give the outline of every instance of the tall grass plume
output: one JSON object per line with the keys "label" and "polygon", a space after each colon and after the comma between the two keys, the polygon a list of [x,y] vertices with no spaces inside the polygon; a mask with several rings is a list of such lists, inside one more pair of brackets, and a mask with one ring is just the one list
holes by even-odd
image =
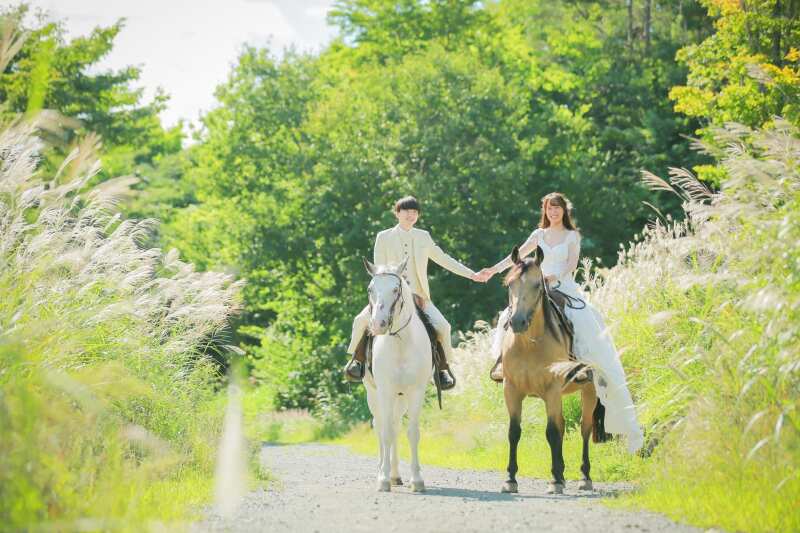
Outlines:
{"label": "tall grass plume", "polygon": [[125,186],[124,179],[91,186],[91,180],[100,168],[97,139],[88,139],[72,150],[56,175],[42,175],[37,169],[42,148],[34,122],[14,120],[0,128],[0,472],[0,523],[14,531],[35,528],[140,530],[143,523],[185,518],[188,504],[203,502],[210,495],[214,456],[222,420],[221,405],[215,390],[221,378],[207,353],[209,344],[221,344],[220,333],[238,304],[239,283],[222,273],[198,272],[175,253],[143,247],[156,222],[149,220],[122,220],[116,209],[118,194]]}
{"label": "tall grass plume", "polygon": [[591,279],[593,301],[609,316],[647,429],[650,450],[654,452],[638,502],[700,525],[751,531],[795,531],[800,529],[800,344],[800,132],[779,118],[773,130],[755,131],[733,124],[716,132],[718,150],[701,146],[715,156],[727,178],[718,192],[713,192],[684,169],[674,169],[667,181],[647,173],[644,181],[652,187],[678,194],[687,217],[680,222],[661,217],[648,226],[636,241],[621,251],[617,266]]}

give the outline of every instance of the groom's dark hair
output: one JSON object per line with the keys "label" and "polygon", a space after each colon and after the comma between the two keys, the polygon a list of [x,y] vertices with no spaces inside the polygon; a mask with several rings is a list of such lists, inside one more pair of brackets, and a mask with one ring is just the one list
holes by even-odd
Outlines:
{"label": "groom's dark hair", "polygon": [[411,196],[407,196],[398,200],[395,204],[394,208],[395,214],[401,210],[414,210],[421,211],[420,205],[418,201],[415,197]]}

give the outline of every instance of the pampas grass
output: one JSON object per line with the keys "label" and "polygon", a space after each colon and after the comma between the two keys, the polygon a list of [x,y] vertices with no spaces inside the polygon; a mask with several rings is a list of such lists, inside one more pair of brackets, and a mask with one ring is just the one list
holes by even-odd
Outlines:
{"label": "pampas grass", "polygon": [[683,201],[686,218],[681,222],[655,223],[645,229],[641,237],[621,252],[617,266],[590,279],[593,301],[610,319],[646,427],[649,450],[655,452],[644,479],[644,490],[631,501],[696,524],[745,531],[797,531],[800,527],[800,394],[800,132],[779,118],[771,131],[752,131],[735,123],[717,132],[716,145],[727,147],[716,155],[727,178],[719,192],[713,193],[686,170],[673,171],[668,182],[646,174],[645,182],[662,190],[673,190]]}
{"label": "pampas grass", "polygon": [[99,169],[99,138],[89,137],[71,152],[56,175],[44,176],[38,170],[42,145],[37,135],[37,124],[16,119],[0,128],[0,458],[0,524],[14,531],[37,528],[141,530],[144,525],[184,519],[190,504],[204,502],[210,494],[214,456],[222,420],[222,401],[215,391],[220,378],[206,351],[210,343],[221,344],[220,333],[238,306],[240,285],[229,276],[213,272],[196,272],[192,265],[180,260],[177,253],[143,248],[156,222],[120,219],[115,206],[128,180],[88,186]]}

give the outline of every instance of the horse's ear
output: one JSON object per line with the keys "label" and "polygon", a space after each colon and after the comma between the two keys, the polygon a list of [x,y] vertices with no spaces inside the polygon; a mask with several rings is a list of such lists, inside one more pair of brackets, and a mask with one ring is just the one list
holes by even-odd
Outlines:
{"label": "horse's ear", "polygon": [[374,276],[375,270],[375,265],[374,265],[365,258],[362,257],[364,265],[368,273],[372,276]]}
{"label": "horse's ear", "polygon": [[518,264],[521,262],[519,252],[519,247],[515,246],[512,251],[511,256],[512,261],[514,264]]}
{"label": "horse's ear", "polygon": [[543,261],[544,257],[544,253],[541,247],[537,246],[535,254],[535,258],[537,265],[541,265]]}

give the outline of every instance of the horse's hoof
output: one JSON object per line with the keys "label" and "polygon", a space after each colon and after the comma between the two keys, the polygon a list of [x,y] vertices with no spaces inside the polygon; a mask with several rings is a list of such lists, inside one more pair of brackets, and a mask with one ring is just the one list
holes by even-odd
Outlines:
{"label": "horse's hoof", "polygon": [[402,486],[403,484],[401,477],[392,477],[390,481],[393,486]]}
{"label": "horse's hoof", "polygon": [[412,482],[412,491],[415,492],[425,492],[426,490],[424,481],[420,481],[418,482]]}
{"label": "horse's hoof", "polygon": [[501,490],[502,493],[518,493],[518,486],[517,482],[507,481],[506,481],[503,486]]}
{"label": "horse's hoof", "polygon": [[381,492],[390,492],[391,490],[391,484],[389,480],[384,480],[386,481],[380,481],[378,485],[378,491]]}
{"label": "horse's hoof", "polygon": [[580,481],[579,486],[578,485],[579,490],[585,490],[589,491],[593,490],[593,487],[592,480],[588,479],[585,479]]}
{"label": "horse's hoof", "polygon": [[564,487],[564,483],[550,482],[547,492],[547,494],[563,494]]}

